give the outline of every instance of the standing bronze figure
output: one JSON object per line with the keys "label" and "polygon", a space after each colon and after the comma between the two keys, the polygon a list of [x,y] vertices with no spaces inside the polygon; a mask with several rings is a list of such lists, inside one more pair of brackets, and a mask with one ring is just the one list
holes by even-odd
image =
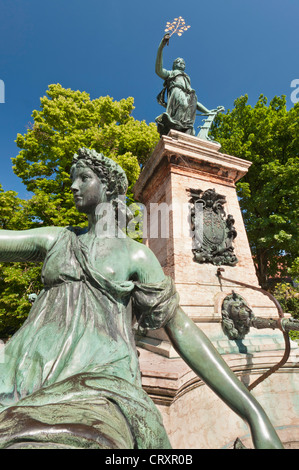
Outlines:
{"label": "standing bronze figure", "polygon": [[[224,108],[213,110],[209,110],[202,104],[198,102],[196,92],[191,87],[190,77],[185,72],[185,61],[181,58],[177,58],[173,63],[172,70],[166,70],[163,66],[163,50],[165,46],[169,41],[169,34],[166,34],[159,45],[156,59],[155,70],[156,74],[164,80],[163,88],[157,97],[158,103],[165,107],[166,111],[156,118],[157,128],[160,135],[167,135],[171,129],[177,130],[190,135],[195,135],[194,125],[197,111],[204,113],[204,115],[213,115],[213,117]],[[203,135],[207,135],[208,131],[206,129]]]}
{"label": "standing bronze figure", "polygon": [[258,448],[282,448],[281,442],[263,409],[233,373],[203,333],[183,312],[172,280],[164,275],[162,268],[153,253],[145,246],[123,235],[119,236],[117,216],[108,231],[99,207],[104,204],[112,207],[116,214],[126,210],[120,197],[126,193],[127,183],[125,173],[115,162],[92,150],[80,149],[74,159],[71,171],[72,189],[77,210],[88,215],[88,227],[84,229],[52,227],[21,231],[0,231],[0,262],[43,261],[42,279],[45,287],[34,302],[28,318],[20,329],[7,343],[4,353],[5,360],[0,366],[0,448],[94,448],[98,449],[135,448],[161,449],[171,447],[159,412],[143,389],[132,327],[132,314],[143,329],[155,329],[164,327],[173,345],[190,367],[237,413],[250,424],[254,445]]}

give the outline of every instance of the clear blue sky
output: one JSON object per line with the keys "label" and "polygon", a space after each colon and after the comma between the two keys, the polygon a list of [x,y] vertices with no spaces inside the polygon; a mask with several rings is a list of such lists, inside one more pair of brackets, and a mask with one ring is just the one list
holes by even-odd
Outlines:
{"label": "clear blue sky", "polygon": [[0,103],[0,155],[1,169],[0,182],[6,190],[12,189],[19,192],[20,197],[26,197],[26,189],[12,171],[11,158],[17,155],[18,151],[14,141],[18,133],[25,133],[31,118],[32,110],[39,108],[41,98],[51,83],[59,83],[64,87],[88,92],[92,98],[109,95],[118,100],[132,95],[135,100],[134,118],[152,123],[162,109],[155,100],[162,86],[162,80],[154,74],[154,66],[157,47],[164,33],[165,24],[180,15],[192,27],[180,37],[174,35],[169,46],[165,48],[164,62],[165,68],[171,68],[174,59],[180,55],[186,62],[186,72],[190,75],[192,87],[196,90],[199,99],[208,109],[223,105],[227,109],[231,109],[236,98],[247,93],[253,106],[262,92],[270,99],[276,95],[287,95],[288,107],[292,107],[290,81],[299,78],[298,58],[299,16],[299,0],[152,0],[148,1],[140,0],[0,0],[0,78],[5,84],[5,103]]}

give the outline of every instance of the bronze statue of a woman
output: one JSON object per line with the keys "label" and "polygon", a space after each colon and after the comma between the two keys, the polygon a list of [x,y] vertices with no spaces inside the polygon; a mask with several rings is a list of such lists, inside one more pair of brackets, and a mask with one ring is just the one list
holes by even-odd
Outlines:
{"label": "bronze statue of a woman", "polygon": [[[160,135],[167,134],[171,128],[191,135],[195,135],[194,124],[196,117],[196,111],[198,110],[204,113],[208,114],[215,110],[208,110],[205,106],[198,102],[196,93],[191,87],[190,77],[185,73],[185,61],[181,58],[177,58],[173,63],[172,70],[168,70],[163,67],[163,49],[170,39],[167,33],[163,38],[158,48],[155,67],[155,71],[158,76],[164,80],[164,86],[157,98],[159,104],[166,108],[166,111],[156,118],[157,128]],[[164,96],[167,94],[167,102]]]}
{"label": "bronze statue of a woman", "polygon": [[[120,197],[126,193],[127,183],[125,173],[115,162],[94,151],[82,148],[75,156],[71,172],[73,194],[77,210],[88,215],[88,227],[83,229],[52,227],[21,231],[0,231],[0,262],[43,261],[42,277],[44,288],[35,301],[27,320],[6,345],[4,353],[5,362],[0,365],[0,448],[94,448],[98,449],[169,448],[170,444],[158,410],[142,388],[140,374],[132,329],[132,314],[141,327],[154,329],[164,327],[173,345],[190,367],[237,413],[249,424],[254,444],[256,448],[282,448],[281,442],[263,409],[232,372],[204,334],[182,311],[172,280],[165,276],[159,263],[152,252],[145,246],[127,237],[108,235],[98,209],[100,204],[112,204],[116,211],[120,203]],[[117,235],[117,217],[114,221]]]}

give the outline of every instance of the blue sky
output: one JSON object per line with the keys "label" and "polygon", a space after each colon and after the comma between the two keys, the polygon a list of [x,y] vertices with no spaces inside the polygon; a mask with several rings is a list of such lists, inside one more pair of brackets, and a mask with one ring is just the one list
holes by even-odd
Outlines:
{"label": "blue sky", "polygon": [[162,86],[162,80],[155,75],[154,66],[157,47],[163,35],[166,22],[181,15],[191,27],[180,37],[174,35],[164,53],[164,67],[171,68],[174,58],[181,56],[186,60],[186,72],[190,75],[192,87],[196,90],[199,99],[208,109],[223,105],[227,109],[231,109],[236,98],[247,93],[253,106],[262,92],[270,99],[276,95],[286,94],[289,108],[293,105],[290,98],[292,90],[290,84],[295,79],[299,79],[298,58],[299,32],[298,24],[299,12],[299,0],[138,0],[0,0],[0,79],[5,83],[5,103],[0,103],[0,157],[1,167],[0,182],[6,190],[15,190],[24,198],[29,196],[21,180],[13,174],[11,159],[19,153],[14,141],[18,133],[24,134],[31,119],[32,110],[39,108],[40,100],[51,83],[59,83],[64,87],[88,92],[92,98],[109,95],[118,100],[132,95],[136,101],[133,116],[137,119],[153,122],[162,109],[155,100]]}

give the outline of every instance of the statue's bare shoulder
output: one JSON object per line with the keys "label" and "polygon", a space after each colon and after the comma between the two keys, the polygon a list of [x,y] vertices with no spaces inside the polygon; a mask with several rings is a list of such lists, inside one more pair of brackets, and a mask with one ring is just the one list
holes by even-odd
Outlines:
{"label": "statue's bare shoulder", "polygon": [[158,260],[155,255],[150,248],[143,244],[127,237],[126,241],[127,245],[131,267],[131,276],[140,282],[145,283],[157,283],[162,281],[165,277],[164,273]]}

